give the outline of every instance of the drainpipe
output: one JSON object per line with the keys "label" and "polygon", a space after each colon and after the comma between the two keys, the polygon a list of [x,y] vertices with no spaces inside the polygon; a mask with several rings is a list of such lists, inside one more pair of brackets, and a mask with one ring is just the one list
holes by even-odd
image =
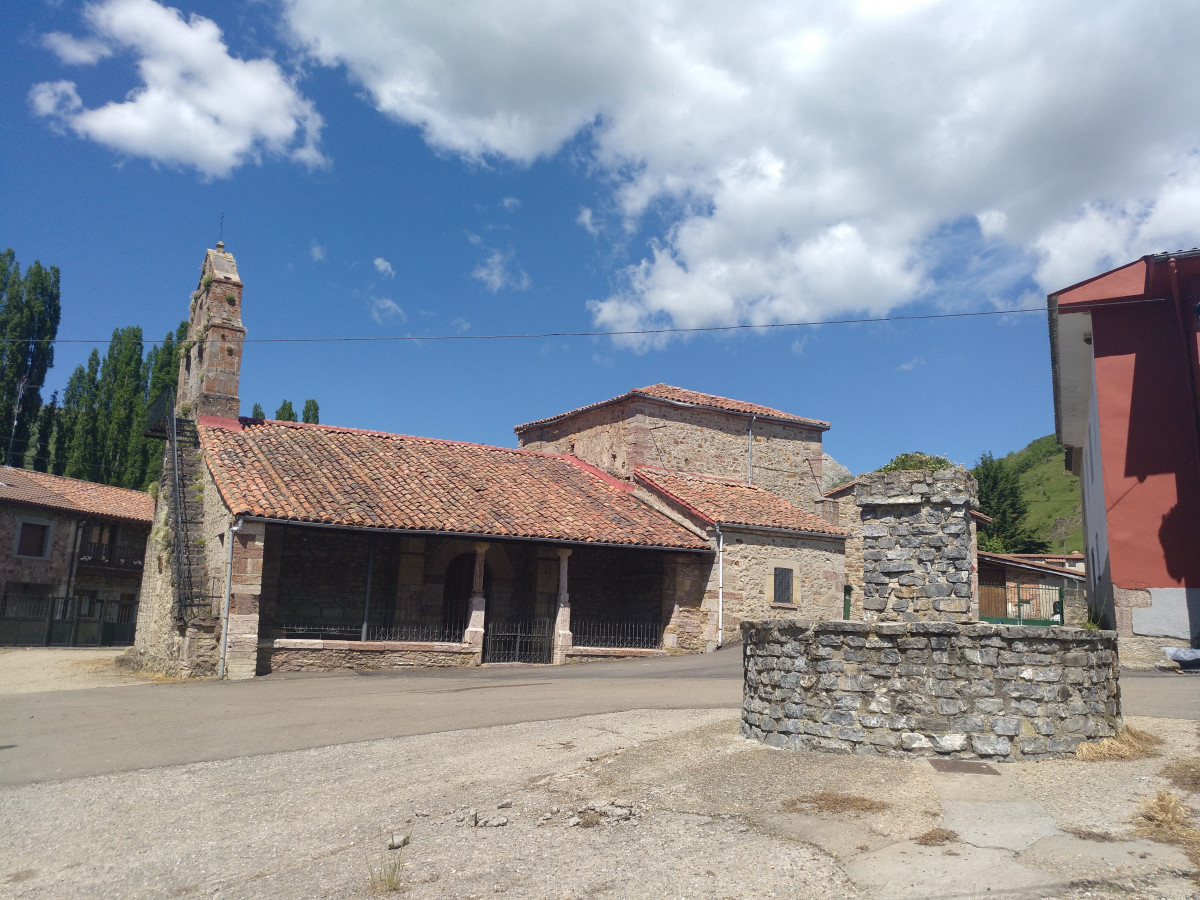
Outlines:
{"label": "drainpipe", "polygon": [[752,414],[750,420],[748,431],[748,461],[747,484],[752,484],[752,470],[753,448],[753,426],[756,416]]}
{"label": "drainpipe", "polygon": [[715,524],[717,539],[718,567],[718,625],[717,646],[719,650],[722,647],[723,643],[723,535],[720,528],[720,524]]}
{"label": "drainpipe", "polygon": [[222,613],[222,634],[218,678],[221,679],[225,678],[228,635],[229,612],[231,593],[231,589],[234,535],[239,532],[242,526],[242,519],[239,517],[236,523],[228,529],[226,542],[227,548],[226,573]]}

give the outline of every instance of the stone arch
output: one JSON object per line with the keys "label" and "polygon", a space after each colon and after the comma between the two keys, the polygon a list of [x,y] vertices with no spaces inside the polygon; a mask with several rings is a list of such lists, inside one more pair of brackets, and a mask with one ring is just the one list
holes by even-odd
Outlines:
{"label": "stone arch", "polygon": [[[463,539],[447,539],[431,555],[426,567],[426,577],[428,581],[443,582],[447,567],[455,558],[464,553],[474,554],[475,541]],[[484,562],[496,579],[511,582],[515,576],[514,569],[503,546],[489,542]]]}

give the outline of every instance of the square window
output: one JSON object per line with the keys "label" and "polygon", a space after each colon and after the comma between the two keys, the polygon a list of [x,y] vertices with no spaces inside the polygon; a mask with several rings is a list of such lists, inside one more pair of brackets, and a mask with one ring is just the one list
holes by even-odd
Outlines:
{"label": "square window", "polygon": [[50,528],[48,524],[32,522],[20,522],[16,553],[20,556],[43,558],[47,556]]}
{"label": "square window", "polygon": [[773,604],[793,604],[793,569],[775,566],[774,571],[774,579]]}

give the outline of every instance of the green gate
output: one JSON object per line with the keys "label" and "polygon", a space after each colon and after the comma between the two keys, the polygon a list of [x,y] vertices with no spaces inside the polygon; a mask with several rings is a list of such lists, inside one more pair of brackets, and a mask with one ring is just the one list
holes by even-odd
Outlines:
{"label": "green gate", "polygon": [[1062,585],[1038,584],[989,584],[981,582],[979,588],[981,621],[1004,624],[1041,625],[1063,625],[1063,589]]}

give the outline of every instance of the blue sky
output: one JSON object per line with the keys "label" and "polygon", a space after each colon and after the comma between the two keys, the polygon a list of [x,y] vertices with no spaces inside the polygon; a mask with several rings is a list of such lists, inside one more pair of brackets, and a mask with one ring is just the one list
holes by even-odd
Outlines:
{"label": "blue sky", "polygon": [[[1091,3],[716,3],[678,2],[397,4],[383,0],[308,0],[171,7],[144,0],[106,0],[91,4],[22,2],[9,8],[0,123],[0,245],[63,270],[63,319],[51,390],[116,327],[137,324],[155,341],[183,319],[204,253],[221,228],[246,284],[244,316],[250,339],[417,337],[709,327],[984,312],[1044,305],[1045,294],[1142,254],[1200,243],[1200,63],[1186,43],[1200,21],[1197,4]],[[1029,314],[645,336],[449,341],[250,343],[243,354],[242,410],[316,397],[325,423],[513,446],[512,426],[660,381],[832,421],[825,449],[857,473],[915,448],[972,464],[984,450],[1000,455],[1054,429],[1045,313]]]}

